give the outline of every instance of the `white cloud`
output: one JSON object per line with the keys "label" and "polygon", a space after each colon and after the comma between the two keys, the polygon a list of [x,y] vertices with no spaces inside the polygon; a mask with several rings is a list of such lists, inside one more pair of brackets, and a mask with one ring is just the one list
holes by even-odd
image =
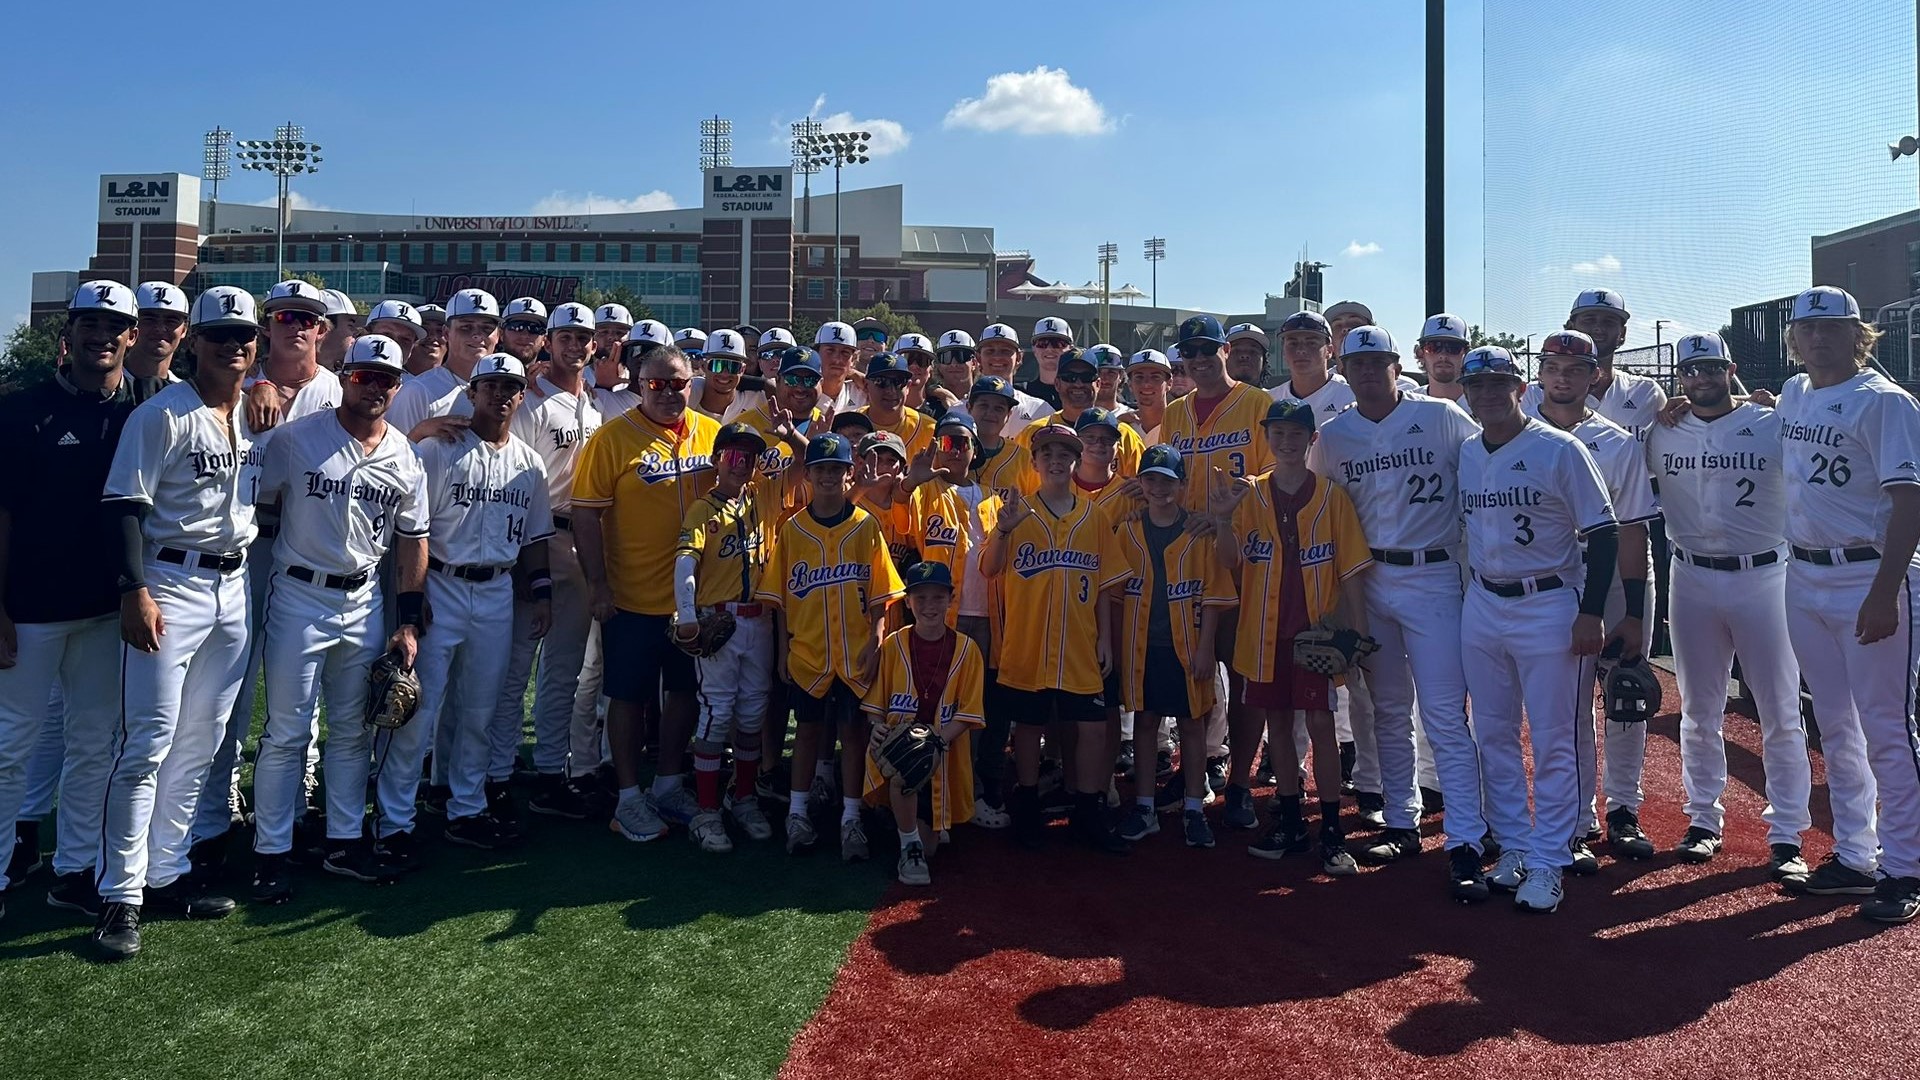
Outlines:
{"label": "white cloud", "polygon": [[1116,127],[1106,111],[1087,89],[1073,84],[1067,71],[1041,65],[1028,72],[1007,72],[990,76],[983,97],[962,99],[953,106],[944,119],[944,126],[991,132],[1011,131],[1025,135],[1061,134],[1078,136],[1106,134]]}
{"label": "white cloud", "polygon": [[1380,253],[1382,249],[1379,243],[1371,241],[1364,243],[1353,239],[1340,253],[1347,258],[1360,258]]}
{"label": "white cloud", "polygon": [[[291,210],[308,211],[322,211],[335,209],[332,207],[315,202],[296,190],[289,190],[288,204]],[[270,197],[265,199],[255,200],[245,204],[254,206],[273,207],[278,203],[277,197]]]}
{"label": "white cloud", "polygon": [[600,195],[591,191],[583,195],[557,190],[537,201],[529,211],[531,215],[556,216],[645,212],[676,209],[678,205],[672,195],[658,189],[625,199]]}
{"label": "white cloud", "polygon": [[[867,152],[869,158],[876,159],[905,150],[911,142],[911,136],[898,121],[882,118],[856,119],[850,111],[822,114],[828,98],[821,94],[815,100],[807,115],[817,120],[824,133],[859,131],[867,132],[871,136]],[[776,126],[781,134],[775,140],[785,145],[790,139],[786,122],[778,122]]]}
{"label": "white cloud", "polygon": [[1598,260],[1577,262],[1569,268],[1573,273],[1586,275],[1599,274],[1615,274],[1621,271],[1622,263],[1618,258],[1610,254],[1603,254]]}

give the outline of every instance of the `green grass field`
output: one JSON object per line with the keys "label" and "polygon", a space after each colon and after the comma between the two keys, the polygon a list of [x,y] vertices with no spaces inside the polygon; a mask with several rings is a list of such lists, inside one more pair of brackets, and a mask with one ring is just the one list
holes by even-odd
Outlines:
{"label": "green grass field", "polygon": [[679,829],[648,845],[631,844],[596,824],[532,818],[528,842],[509,852],[487,853],[441,844],[438,819],[422,816],[427,867],[395,886],[377,887],[308,870],[291,904],[266,909],[245,904],[248,859],[242,857],[225,885],[242,907],[225,921],[148,923],[140,957],[113,967],[88,960],[81,918],[43,906],[46,870],[10,894],[0,936],[0,1078],[485,1076],[766,1077],[775,1074],[797,1029],[812,1015],[889,879],[890,864],[841,865],[830,847],[820,857],[789,859],[775,840],[758,846],[739,838],[731,856],[702,855]]}

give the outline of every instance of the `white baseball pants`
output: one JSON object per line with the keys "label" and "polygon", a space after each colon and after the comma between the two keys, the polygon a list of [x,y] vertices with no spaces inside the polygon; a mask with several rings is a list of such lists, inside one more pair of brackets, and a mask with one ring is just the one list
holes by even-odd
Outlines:
{"label": "white baseball pants", "polygon": [[[13,852],[15,823],[27,808],[44,815],[52,798],[45,793],[49,780],[57,780],[60,806],[55,872],[72,873],[93,867],[98,852],[102,805],[110,765],[113,733],[118,717],[119,618],[110,615],[86,620],[16,624],[16,659],[13,667],[0,670],[0,888],[6,888],[6,865]],[[61,685],[74,689],[62,702]]]}
{"label": "white baseball pants", "polygon": [[532,604],[516,601],[511,652],[500,701],[490,733],[489,780],[511,780],[524,730],[524,692],[538,652],[537,679],[533,709],[535,732],[534,767],[539,773],[557,775],[566,770],[575,695],[585,661],[588,638],[593,627],[590,592],[572,546],[571,533],[561,530],[548,539],[553,595],[551,603],[552,625],[546,637],[537,641],[531,639]]}
{"label": "white baseball pants", "polygon": [[240,771],[245,741],[251,729],[264,645],[264,616],[269,582],[273,574],[274,537],[261,536],[250,546],[245,573],[248,592],[249,616],[249,650],[241,682],[202,795],[190,838],[193,843],[224,835],[231,828],[233,794],[240,784]]}
{"label": "white baseball pants", "polygon": [[[771,613],[749,618],[737,618],[735,633],[714,656],[697,659],[699,716],[693,739],[698,743],[717,748],[726,744],[732,735],[755,736],[760,732],[765,716],[775,660]],[[703,616],[713,609],[703,609]]]}
{"label": "white baseball pants", "polygon": [[[1565,867],[1571,863],[1570,847],[1579,816],[1576,771],[1577,697],[1592,694],[1580,658],[1570,651],[1572,625],[1579,610],[1576,591],[1564,588],[1513,598],[1498,597],[1475,583],[1468,587],[1462,618],[1462,659],[1473,706],[1473,732],[1479,745],[1486,814],[1494,836],[1503,848],[1525,852],[1529,865]],[[1523,714],[1533,752],[1532,813],[1529,819],[1529,791],[1521,740]]]}
{"label": "white baseball pants", "polygon": [[1368,591],[1369,629],[1381,648],[1370,660],[1367,681],[1388,828],[1416,829],[1421,811],[1415,726],[1416,685],[1420,720],[1433,751],[1435,768],[1446,805],[1446,845],[1465,843],[1477,848],[1487,829],[1480,808],[1481,783],[1479,753],[1466,719],[1466,679],[1461,660],[1460,628],[1463,603],[1457,569],[1447,562],[1420,566],[1376,565]]}

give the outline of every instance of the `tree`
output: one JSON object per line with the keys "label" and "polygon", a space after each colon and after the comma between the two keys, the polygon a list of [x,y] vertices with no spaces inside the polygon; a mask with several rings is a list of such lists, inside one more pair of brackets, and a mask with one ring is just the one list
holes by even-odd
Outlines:
{"label": "tree", "polygon": [[625,306],[636,322],[654,318],[651,310],[630,286],[620,283],[608,288],[602,288],[586,285],[577,288],[573,297],[573,301],[595,309],[609,303]]}
{"label": "tree", "polygon": [[910,333],[925,334],[924,330],[911,315],[895,312],[883,301],[866,308],[845,310],[841,320],[850,324],[860,319],[871,317],[879,320],[886,328],[890,341],[896,341],[901,335]]}
{"label": "tree", "polygon": [[1504,348],[1514,353],[1524,352],[1527,348],[1526,339],[1507,332],[1491,335],[1484,332],[1480,326],[1472,325],[1468,327],[1469,347],[1474,348],[1493,346]]}
{"label": "tree", "polygon": [[61,336],[65,323],[61,316],[49,314],[36,323],[22,320],[9,334],[0,357],[0,388],[11,390],[26,388],[52,378],[57,368],[61,354]]}

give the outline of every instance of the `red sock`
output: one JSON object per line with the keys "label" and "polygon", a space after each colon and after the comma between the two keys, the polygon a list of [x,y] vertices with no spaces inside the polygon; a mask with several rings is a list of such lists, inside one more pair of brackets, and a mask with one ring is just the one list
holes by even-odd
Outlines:
{"label": "red sock", "polygon": [[756,783],[758,772],[758,759],[744,760],[736,755],[733,786],[733,795],[737,800],[753,798],[756,794]]}
{"label": "red sock", "polygon": [[696,755],[695,766],[696,791],[698,803],[703,810],[719,810],[721,805],[720,792],[719,756]]}

